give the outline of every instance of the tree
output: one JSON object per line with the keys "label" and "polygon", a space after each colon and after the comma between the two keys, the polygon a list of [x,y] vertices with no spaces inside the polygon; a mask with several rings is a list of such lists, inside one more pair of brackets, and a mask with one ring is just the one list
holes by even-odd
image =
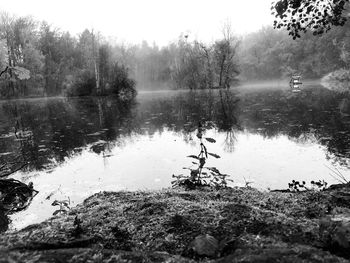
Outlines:
{"label": "tree", "polygon": [[226,24],[223,28],[222,33],[223,31],[223,39],[216,41],[214,45],[214,71],[216,76],[218,87],[230,87],[234,78],[238,75],[239,71],[238,70],[238,66],[235,60],[236,52],[239,42],[233,35],[230,24]]}
{"label": "tree", "polygon": [[29,17],[17,18],[6,13],[0,13],[0,54],[1,58],[2,74],[6,73],[2,83],[2,89],[1,91],[3,95],[8,96],[12,93],[14,95],[23,88],[23,83],[21,80],[29,79],[30,75],[29,69],[25,68],[27,60],[26,52],[29,48],[32,37],[34,35],[35,25],[34,21]]}
{"label": "tree", "polygon": [[54,95],[59,94],[61,90],[63,66],[69,64],[66,58],[69,53],[65,54],[66,50],[65,48],[66,46],[65,41],[59,30],[53,28],[45,22],[42,22],[40,29],[39,38],[39,42],[40,50],[44,57],[44,62],[43,73],[45,81],[45,90],[47,95]]}
{"label": "tree", "polygon": [[101,88],[101,91],[103,94],[105,86],[109,83],[108,82],[110,73],[111,61],[111,49],[109,45],[107,44],[103,44],[99,46],[99,49],[98,54],[99,52],[98,71],[100,72],[99,76],[100,76],[99,80],[100,82],[99,84]]}
{"label": "tree", "polygon": [[280,0],[273,2],[271,7],[272,13],[275,17],[274,26],[276,28],[286,28],[293,39],[300,38],[300,32],[312,31],[314,35],[318,35],[328,31],[334,26],[343,26],[347,20],[347,5],[350,0]]}
{"label": "tree", "polygon": [[[81,68],[93,75],[95,80],[95,84],[96,94],[101,94],[100,79],[100,74],[98,65],[99,55],[99,34],[95,35],[96,34],[92,31],[87,30],[89,29],[85,29],[79,38],[78,47],[79,52],[80,50],[81,56]],[[86,74],[88,73],[83,73]]]}

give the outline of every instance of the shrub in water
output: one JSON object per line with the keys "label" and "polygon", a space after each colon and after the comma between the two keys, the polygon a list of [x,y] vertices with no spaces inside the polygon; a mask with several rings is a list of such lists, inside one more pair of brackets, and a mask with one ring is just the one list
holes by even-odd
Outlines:
{"label": "shrub in water", "polygon": [[130,99],[136,95],[135,84],[136,86],[136,84],[134,80],[129,78],[128,73],[128,71],[126,67],[122,65],[121,66],[117,63],[115,63],[112,67],[112,71],[111,78],[109,82],[110,90],[110,92],[117,95],[122,99]]}
{"label": "shrub in water", "polygon": [[95,88],[96,83],[94,75],[89,71],[87,70],[83,70],[76,75],[78,76],[75,76],[75,81],[74,79],[73,84],[67,91],[67,95],[70,96],[88,96],[92,94]]}

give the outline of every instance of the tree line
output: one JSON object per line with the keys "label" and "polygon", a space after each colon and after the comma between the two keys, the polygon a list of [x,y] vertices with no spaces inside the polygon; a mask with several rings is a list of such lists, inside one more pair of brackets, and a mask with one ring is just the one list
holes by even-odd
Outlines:
{"label": "tree line", "polygon": [[37,96],[48,95],[94,95],[114,93],[123,94],[134,90],[135,80],[143,87],[155,88],[157,84],[173,88],[185,88],[194,89],[220,87],[228,87],[235,81],[239,71],[236,51],[239,43],[238,38],[232,34],[230,26],[226,25],[223,29],[222,38],[211,44],[205,44],[199,41],[190,41],[188,35],[181,35],[178,40],[164,47],[160,48],[156,45],[151,46],[145,41],[140,45],[111,44],[100,34],[87,29],[76,37],[52,27],[47,22],[39,22],[30,17],[15,17],[5,13],[0,13],[0,70],[8,69],[5,75],[1,76],[0,87],[0,93],[2,97],[37,95]]}
{"label": "tree line", "polygon": [[144,40],[141,45],[125,45],[119,46],[119,52],[115,52],[120,55],[119,60],[123,62],[130,70],[131,75],[137,82],[141,88],[152,89],[165,86],[169,88],[186,89],[199,89],[225,87],[229,87],[237,78],[239,74],[239,66],[237,54],[237,49],[239,45],[239,38],[233,34],[230,25],[227,24],[222,27],[222,37],[210,44],[195,40],[188,34],[181,34],[176,41],[174,41],[165,46],[160,47],[155,44],[150,45]]}
{"label": "tree line", "polygon": [[161,87],[198,89],[202,88],[225,87],[232,85],[237,80],[267,80],[288,78],[294,73],[300,73],[304,78],[313,79],[318,79],[329,73],[342,69],[349,71],[350,61],[350,23],[346,24],[340,27],[335,27],[327,33],[315,35],[313,31],[307,32],[301,38],[293,39],[287,31],[280,29],[274,29],[272,25],[264,27],[257,31],[242,37],[236,36],[229,30],[228,38],[224,33],[222,39],[217,40],[210,44],[204,43],[197,40],[190,40],[190,36],[182,34],[178,40],[160,48],[156,44],[150,45],[145,41],[140,45],[120,46],[121,52],[116,52],[121,55],[120,59],[130,70],[130,74],[142,88],[154,89],[157,85]]}
{"label": "tree line", "polygon": [[142,89],[168,88],[191,89],[216,88],[230,87],[238,80],[252,80],[284,78],[295,72],[302,74],[304,78],[319,78],[330,72],[340,69],[349,69],[350,55],[350,24],[346,23],[340,27],[335,27],[326,34],[314,34],[314,31],[306,32],[304,36],[293,40],[288,31],[275,29],[271,26],[242,37],[234,35],[228,23],[222,29],[222,37],[208,44],[194,39],[189,34],[181,34],[178,39],[162,47],[144,41],[139,45],[108,42],[100,33],[87,29],[77,36],[59,30],[44,22],[39,22],[30,17],[15,17],[1,12],[0,19],[0,96],[5,97],[66,95],[71,96],[116,94],[122,97],[132,97],[135,93],[135,85]]}
{"label": "tree line", "polygon": [[2,73],[0,84],[0,97],[27,96],[32,95],[43,96],[66,95],[70,96],[115,94],[127,98],[132,97],[135,93],[135,82],[129,76],[128,69],[113,56],[113,47],[99,34],[91,30],[86,29],[77,37],[72,36],[67,32],[63,32],[51,26],[45,22],[39,22],[30,17],[15,17],[3,12],[0,16],[0,67]]}
{"label": "tree line", "polygon": [[302,74],[303,78],[320,78],[329,73],[341,69],[345,69],[349,72],[350,62],[350,24],[346,23],[343,27],[335,27],[327,33],[315,35],[312,31],[305,33],[302,38],[293,39],[286,30],[277,30],[270,27],[265,27],[257,32],[249,34],[243,38],[238,52],[240,61],[241,79],[270,79],[283,78],[297,72]]}

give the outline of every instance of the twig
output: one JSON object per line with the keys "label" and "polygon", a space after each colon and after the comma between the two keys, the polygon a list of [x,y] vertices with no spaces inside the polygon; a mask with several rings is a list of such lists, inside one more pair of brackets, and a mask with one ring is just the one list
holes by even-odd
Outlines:
{"label": "twig", "polygon": [[4,174],[2,174],[1,173],[0,178],[6,177],[20,170],[26,166],[28,164],[26,163],[23,164],[19,167],[11,171]]}
{"label": "twig", "polygon": [[0,73],[0,78],[1,76],[1,75],[5,73],[8,69],[10,67],[6,66],[6,68],[2,71]]}
{"label": "twig", "polygon": [[327,167],[332,173],[333,171],[333,174],[330,173],[331,176],[339,182],[342,183],[347,183],[349,182],[335,166],[334,168],[336,169],[334,170],[326,165],[323,166]]}

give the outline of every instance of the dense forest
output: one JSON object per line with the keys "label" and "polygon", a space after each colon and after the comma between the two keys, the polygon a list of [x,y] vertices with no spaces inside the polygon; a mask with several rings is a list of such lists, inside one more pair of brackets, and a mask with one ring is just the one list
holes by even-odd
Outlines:
{"label": "dense forest", "polygon": [[268,79],[279,78],[287,76],[296,71],[301,73],[306,78],[319,78],[333,71],[344,68],[349,68],[350,64],[350,24],[348,23],[341,27],[335,27],[325,34],[314,36],[311,31],[307,33],[301,38],[294,40],[283,30],[276,30],[271,27],[266,27],[245,37],[241,42],[239,54],[242,76],[246,79]]}
{"label": "dense forest", "polygon": [[54,28],[45,22],[40,23],[29,17],[14,17],[4,13],[0,13],[0,67],[3,75],[0,84],[0,92],[2,97],[23,96],[34,95],[41,96],[46,95],[50,96],[57,95],[96,95],[114,94],[128,98],[133,96],[135,92],[134,88],[135,82],[128,77],[128,69],[114,57],[113,48],[98,34],[91,30],[86,29],[77,37],[73,37],[67,32],[62,32]]}
{"label": "dense forest", "polygon": [[39,22],[30,17],[15,17],[5,13],[0,14],[0,69],[2,73],[0,84],[0,97],[43,96],[65,95],[72,96],[116,94],[127,99],[135,94],[135,83],[139,89],[154,89],[185,88],[194,89],[228,87],[238,81],[284,78],[295,72],[302,74],[303,78],[320,78],[329,73],[337,70],[349,68],[350,54],[350,27],[349,22],[341,27],[335,27],[326,34],[315,36],[310,32],[295,40],[289,36],[287,31],[273,29],[272,25],[264,27],[258,31],[242,37],[235,35],[228,23],[222,27],[222,37],[211,43],[204,43],[187,34],[181,34],[178,39],[165,46],[150,45],[145,41],[140,44],[111,43],[99,33],[87,29],[77,36],[59,30],[44,22]]}

